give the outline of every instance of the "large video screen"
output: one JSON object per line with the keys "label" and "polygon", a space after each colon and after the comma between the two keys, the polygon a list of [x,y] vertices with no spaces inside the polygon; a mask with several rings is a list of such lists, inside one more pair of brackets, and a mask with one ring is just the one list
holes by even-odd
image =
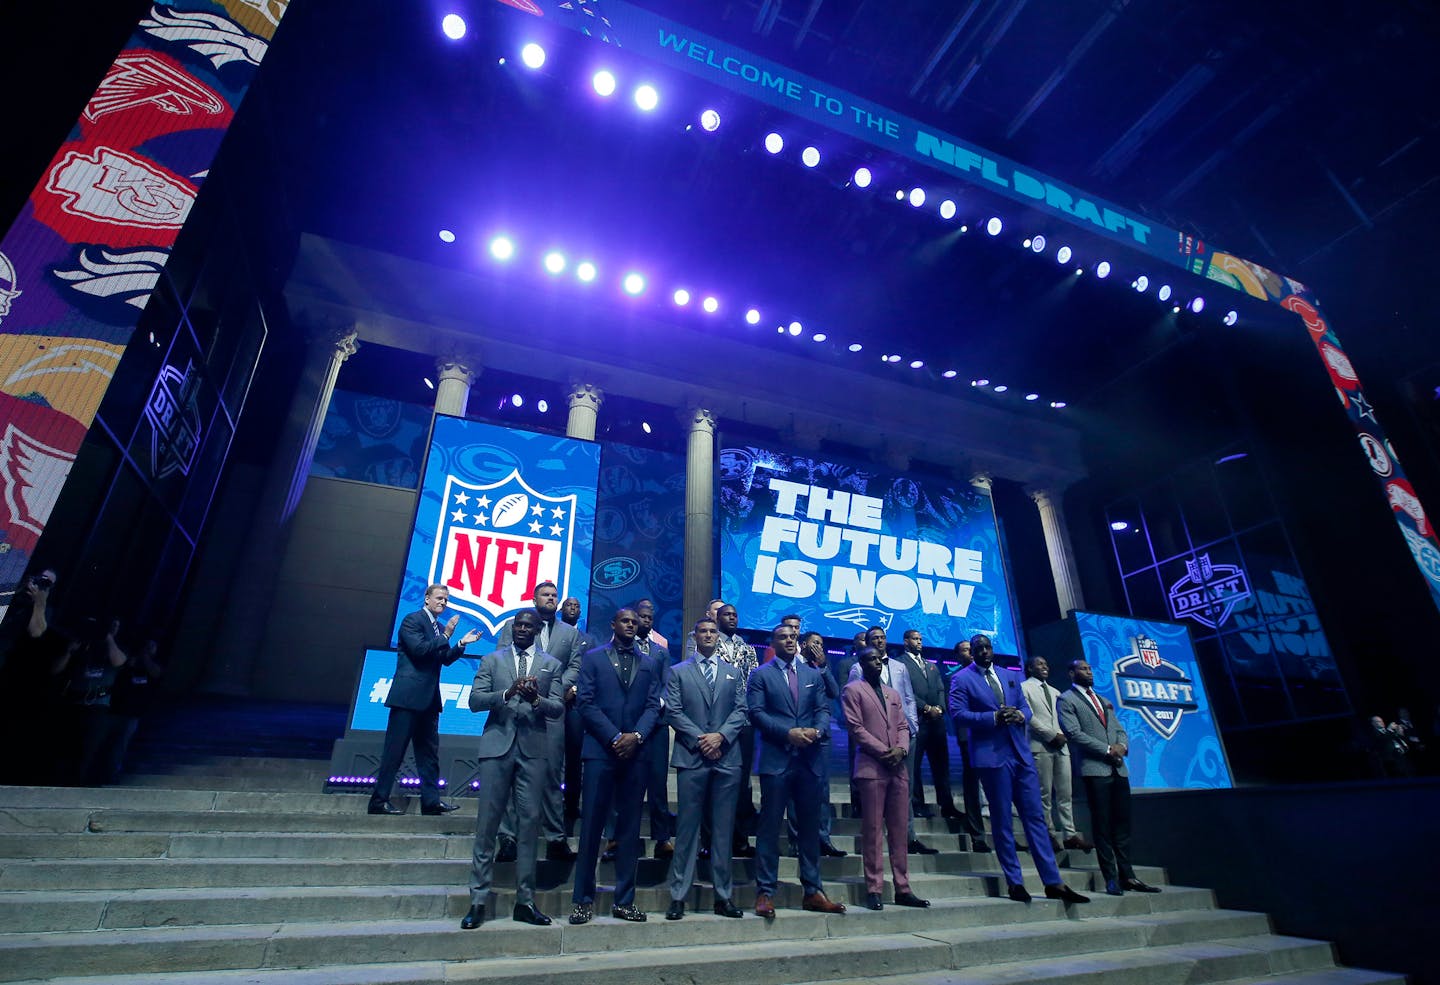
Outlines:
{"label": "large video screen", "polygon": [[998,653],[1022,654],[991,496],[975,487],[749,446],[721,447],[719,488],[721,596],[737,605],[743,628],[770,629],[787,612],[800,614],[805,629],[843,639],[876,624],[894,639],[910,627],[922,631],[927,646],[947,646],[979,632],[990,636]]}

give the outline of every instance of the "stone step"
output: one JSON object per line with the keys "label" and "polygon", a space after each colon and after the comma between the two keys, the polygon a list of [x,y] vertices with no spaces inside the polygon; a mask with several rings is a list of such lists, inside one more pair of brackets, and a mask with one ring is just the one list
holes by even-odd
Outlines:
{"label": "stone step", "polygon": [[[1328,947],[1308,942],[1248,935],[1254,915],[1179,912],[1141,920],[1119,918],[1103,921],[1053,920],[953,930],[939,929],[936,912],[889,909],[878,914],[864,911],[834,916],[785,911],[773,921],[729,920],[701,913],[677,923],[659,919],[631,925],[604,916],[588,926],[535,928],[500,920],[472,935],[458,931],[453,921],[390,921],[344,924],[256,924],[219,928],[189,928],[0,936],[0,980],[53,979],[61,975],[117,977],[231,969],[284,970],[322,966],[343,955],[348,965],[427,962],[445,963],[429,981],[553,981],[572,973],[591,985],[652,980],[660,967],[669,981],[742,981],[755,985],[787,983],[818,974],[825,980],[881,977],[974,965],[980,941],[1001,939],[989,952],[1040,966],[1087,952],[1142,958],[1151,965],[1196,965],[1207,947],[1213,963],[1250,975],[1329,964]],[[1165,944],[1169,939],[1202,940],[1212,933],[1238,933],[1238,937],[1197,944]],[[872,920],[878,933],[857,933]]]}

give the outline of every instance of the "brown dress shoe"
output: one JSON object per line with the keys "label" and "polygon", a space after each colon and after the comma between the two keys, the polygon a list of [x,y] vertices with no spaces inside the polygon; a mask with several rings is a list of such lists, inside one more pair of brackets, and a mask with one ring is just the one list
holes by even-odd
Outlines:
{"label": "brown dress shoe", "polygon": [[802,901],[802,909],[809,911],[828,913],[843,913],[847,910],[844,904],[832,901],[822,892],[805,895]]}
{"label": "brown dress shoe", "polygon": [[1065,848],[1079,850],[1088,853],[1093,850],[1094,845],[1081,835],[1079,834],[1065,838],[1063,844]]}
{"label": "brown dress shoe", "polygon": [[770,919],[775,917],[775,909],[772,897],[768,894],[757,894],[755,905],[755,911],[756,915],[763,918]]}
{"label": "brown dress shoe", "polygon": [[656,844],[654,848],[654,857],[657,859],[668,859],[674,856],[674,844],[670,841],[665,841]]}

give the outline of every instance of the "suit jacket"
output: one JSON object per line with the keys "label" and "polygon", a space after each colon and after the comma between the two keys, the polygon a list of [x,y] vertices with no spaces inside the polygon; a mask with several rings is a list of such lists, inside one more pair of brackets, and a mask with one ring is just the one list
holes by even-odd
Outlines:
{"label": "suit jacket", "polygon": [[[579,671],[580,659],[584,652],[591,647],[577,628],[563,622],[557,615],[550,629],[550,637],[543,651],[558,661],[562,668],[562,693],[575,683]],[[500,650],[512,645],[511,620],[505,623],[501,630],[497,645]],[[534,646],[540,647],[540,637],[537,632]]]}
{"label": "suit jacket", "polygon": [[534,650],[526,674],[536,677],[540,697],[534,705],[516,695],[505,701],[503,695],[515,681],[515,659],[512,645],[506,645],[482,658],[474,678],[468,704],[473,712],[486,711],[488,715],[476,755],[480,759],[501,757],[517,744],[522,755],[536,759],[545,756],[545,732],[549,726],[546,719],[557,719],[564,715],[562,665],[552,657]]}
{"label": "suit jacket", "polygon": [[1072,687],[1061,696],[1058,706],[1061,727],[1077,751],[1082,776],[1128,776],[1128,768],[1123,762],[1116,768],[1106,758],[1110,745],[1124,745],[1128,750],[1128,734],[1121,723],[1112,703],[1097,694],[1106,712],[1106,721],[1102,723],[1088,697],[1078,687]]}
{"label": "suit jacket", "polygon": [[400,628],[396,671],[385,703],[386,707],[420,711],[439,711],[441,707],[439,684],[441,667],[450,665],[464,655],[464,646],[452,646],[443,633],[436,633],[430,614],[423,609],[405,615]]}
{"label": "suit jacket", "polygon": [[638,732],[643,740],[649,737],[659,723],[662,673],[656,661],[637,652],[634,657],[631,684],[626,688],[621,679],[621,661],[612,641],[583,655],[577,680],[577,707],[583,728],[582,759],[614,759],[610,744],[619,733]]}
{"label": "suit jacket", "polygon": [[978,768],[993,768],[1019,763],[1034,764],[1027,733],[1031,710],[1021,689],[1021,679],[1018,672],[998,665],[991,666],[1002,688],[1006,704],[1019,709],[1027,720],[1024,727],[996,723],[995,713],[999,708],[995,695],[978,664],[972,664],[952,676],[949,694],[949,710],[957,728],[964,727],[970,729],[970,754],[972,764]]}
{"label": "suit jacket", "polygon": [[[905,667],[910,679],[918,712],[919,707],[930,706],[945,708],[947,703],[947,689],[945,680],[938,666],[923,656],[919,657],[918,662],[905,652],[898,658]],[[946,716],[942,714],[938,720],[921,717],[922,724],[945,731]]]}
{"label": "suit jacket", "polygon": [[[894,688],[900,695],[912,736],[918,733],[919,726],[918,709],[914,691],[907,665],[908,660],[901,658],[888,658],[887,662],[890,672],[890,680],[887,686]],[[858,662],[851,667],[848,677],[849,682],[864,680]]]}
{"label": "suit jacket", "polygon": [[[716,656],[716,679],[713,689],[707,681],[697,658],[692,658],[677,665],[670,671],[664,718],[676,734],[670,764],[677,768],[726,767],[738,770],[741,764],[741,752],[736,740],[748,721],[747,691],[743,672]],[[719,732],[724,738],[723,752],[717,760],[707,760],[698,748],[700,735]]]}
{"label": "suit jacket", "polygon": [[1021,685],[1031,711],[1031,716],[1027,727],[1032,752],[1050,751],[1068,757],[1068,744],[1057,749],[1048,743],[1054,740],[1057,734],[1063,732],[1058,715],[1058,710],[1061,691],[1046,684],[1054,706],[1053,710],[1049,701],[1044,700],[1039,679],[1027,677]]}
{"label": "suit jacket", "polygon": [[886,766],[879,758],[896,745],[909,751],[911,738],[908,722],[905,717],[901,696],[894,688],[881,684],[885,700],[883,706],[873,687],[863,680],[846,683],[841,699],[846,725],[858,748],[854,761],[852,774],[855,779],[882,779],[906,773],[906,763],[903,759],[894,766]]}
{"label": "suit jacket", "polygon": [[[757,775],[772,775],[784,772],[794,759],[817,775],[823,775],[828,755],[830,719],[830,703],[821,672],[807,665],[797,656],[795,660],[798,688],[798,702],[791,696],[783,661],[777,658],[759,666],[749,676],[747,699],[750,718],[761,740]],[[796,747],[789,742],[789,730],[796,728],[817,728],[820,740],[804,748]]]}

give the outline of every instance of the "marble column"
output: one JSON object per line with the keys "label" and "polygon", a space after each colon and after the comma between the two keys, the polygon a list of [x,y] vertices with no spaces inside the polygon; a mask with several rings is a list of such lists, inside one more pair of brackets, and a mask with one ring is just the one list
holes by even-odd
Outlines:
{"label": "marble column", "polygon": [[714,504],[714,464],[716,419],[712,410],[696,406],[681,417],[688,430],[686,462],[686,509],[682,627],[688,627],[703,614],[714,590],[713,538]]}
{"label": "marble column", "polygon": [[1029,493],[1039,512],[1062,619],[1074,610],[1083,608],[1084,604],[1071,545],[1060,502],[1060,495],[1048,489],[1031,489]]}
{"label": "marble column", "polygon": [[202,691],[244,696],[251,693],[251,675],[263,639],[289,534],[289,523],[303,494],[340,368],[360,348],[354,323],[325,320],[306,325],[307,347],[304,366],[277,447],[277,452],[264,481],[227,601],[221,626],[213,639],[213,650]]}
{"label": "marble column", "polygon": [[572,381],[568,394],[568,413],[566,431],[568,437],[591,440],[595,438],[598,412],[604,401],[604,394],[600,387],[590,383]]}
{"label": "marble column", "polygon": [[478,352],[466,350],[455,350],[436,358],[437,383],[434,409],[436,413],[464,417],[467,411],[469,392],[481,370],[481,360]]}

